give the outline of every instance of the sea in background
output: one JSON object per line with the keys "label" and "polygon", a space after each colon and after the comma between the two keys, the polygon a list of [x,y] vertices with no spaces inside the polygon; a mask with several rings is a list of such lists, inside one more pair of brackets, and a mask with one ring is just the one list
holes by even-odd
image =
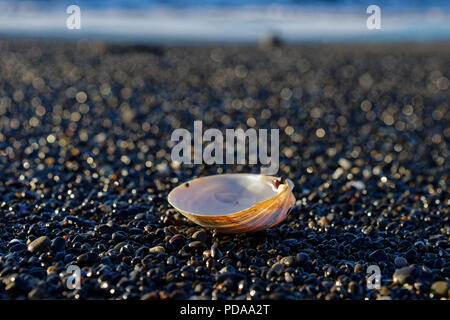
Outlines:
{"label": "sea in background", "polygon": [[[401,1],[397,0],[372,1],[354,0],[317,1],[283,0],[278,1],[258,0],[243,1],[235,0],[188,0],[150,1],[146,0],[72,1],[56,1],[48,0],[34,1],[0,0],[0,36],[9,37],[65,38],[74,39],[98,39],[114,41],[161,43],[256,43],[268,37],[275,36],[286,42],[403,42],[446,41],[450,39],[450,1],[426,0]],[[74,4],[81,8],[81,30],[69,30],[66,26],[67,13],[65,8]],[[366,21],[370,14],[366,12],[368,5],[378,5],[381,9],[381,30],[371,30],[367,28]]]}

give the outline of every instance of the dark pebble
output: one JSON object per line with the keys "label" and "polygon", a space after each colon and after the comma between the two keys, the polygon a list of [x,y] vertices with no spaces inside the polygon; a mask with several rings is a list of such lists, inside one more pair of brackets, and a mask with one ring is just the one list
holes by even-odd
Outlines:
{"label": "dark pebble", "polygon": [[202,250],[206,248],[206,246],[204,242],[200,241],[192,241],[194,242],[190,242],[188,246],[189,246],[189,248],[196,250]]}
{"label": "dark pebble", "polygon": [[215,242],[211,247],[211,257],[215,259],[220,259],[223,255],[221,251],[218,247],[218,243]]}
{"label": "dark pebble", "polygon": [[201,241],[203,242],[207,240],[208,236],[206,232],[207,231],[201,230],[196,232],[192,235],[192,239],[195,240]]}
{"label": "dark pebble", "polygon": [[98,257],[96,254],[92,253],[88,252],[90,253],[85,253],[77,257],[77,263],[81,265],[84,265],[92,263],[96,261]]}
{"label": "dark pebble", "polygon": [[372,261],[377,261],[375,262],[384,261],[388,260],[388,256],[386,254],[384,250],[380,249],[376,250],[369,255],[369,259]]}
{"label": "dark pebble", "polygon": [[58,252],[64,250],[66,243],[65,239],[61,237],[57,237],[53,239],[51,243],[51,248],[54,252]]}
{"label": "dark pebble", "polygon": [[217,276],[217,282],[220,283],[225,281],[226,280],[230,280],[236,283],[243,280],[246,280],[245,275],[238,273],[226,272],[228,273],[222,273]]}
{"label": "dark pebble", "polygon": [[172,247],[174,250],[178,250],[182,248],[184,246],[186,238],[181,234],[176,234],[170,238],[169,243]]}
{"label": "dark pebble", "polygon": [[309,255],[306,253],[298,253],[296,257],[298,264],[302,266],[307,265],[309,263],[310,259]]}
{"label": "dark pebble", "polygon": [[399,268],[404,267],[408,265],[408,261],[404,258],[399,256],[397,256],[394,261],[395,266]]}
{"label": "dark pebble", "polygon": [[123,241],[127,239],[127,235],[125,233],[121,232],[116,232],[112,234],[112,240],[114,240],[118,242],[119,242]]}
{"label": "dark pebble", "polygon": [[26,250],[27,250],[27,245],[20,243],[18,244],[16,244],[10,247],[9,252],[20,252]]}
{"label": "dark pebble", "polygon": [[415,249],[411,249],[409,250],[405,253],[405,257],[407,260],[414,261],[416,259],[417,253]]}

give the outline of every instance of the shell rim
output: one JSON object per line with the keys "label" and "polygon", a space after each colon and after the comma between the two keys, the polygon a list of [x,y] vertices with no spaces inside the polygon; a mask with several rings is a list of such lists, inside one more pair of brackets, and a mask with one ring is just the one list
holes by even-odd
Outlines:
{"label": "shell rim", "polygon": [[[283,191],[281,191],[273,197],[265,200],[260,201],[255,203],[249,207],[239,211],[225,214],[213,215],[207,215],[195,213],[183,210],[174,205],[171,200],[171,196],[175,190],[181,187],[186,183],[191,183],[189,182],[212,177],[228,175],[237,176],[239,175],[244,176],[252,175],[253,176],[261,176],[277,178],[282,178],[280,177],[272,176],[268,175],[252,173],[226,173],[224,174],[217,174],[199,177],[182,183],[171,190],[167,196],[168,202],[174,209],[178,211],[184,215],[184,213],[194,216],[199,217],[220,217],[231,216],[243,211],[248,210],[257,205],[264,202],[279,196]],[[291,194],[294,187],[293,183],[289,178],[285,178],[287,182],[286,186]]]}

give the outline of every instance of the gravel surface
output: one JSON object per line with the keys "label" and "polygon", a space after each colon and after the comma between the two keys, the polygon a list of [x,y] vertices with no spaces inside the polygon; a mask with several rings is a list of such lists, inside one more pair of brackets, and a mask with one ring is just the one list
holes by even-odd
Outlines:
{"label": "gravel surface", "polygon": [[[449,109],[450,45],[314,45],[275,47],[163,47],[0,40],[0,299],[72,298],[77,299],[365,299],[440,299],[449,297],[450,262],[449,239]],[[295,184],[296,205],[284,222],[269,230],[256,234],[222,235],[192,224],[167,204],[167,193],[175,186],[194,177],[226,172],[259,172],[256,166],[241,165],[231,166],[177,166],[170,162],[170,135],[175,128],[193,129],[193,120],[203,120],[203,128],[280,128],[280,175],[290,178]],[[367,267],[376,264],[381,269],[381,290],[366,288]],[[68,265],[81,267],[81,289],[68,290]]]}

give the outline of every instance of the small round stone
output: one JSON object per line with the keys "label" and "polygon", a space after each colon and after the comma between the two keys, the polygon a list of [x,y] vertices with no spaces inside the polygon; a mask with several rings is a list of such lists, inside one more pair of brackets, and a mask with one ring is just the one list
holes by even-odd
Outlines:
{"label": "small round stone", "polygon": [[399,256],[397,256],[394,261],[394,263],[396,267],[400,268],[404,267],[408,265],[408,261],[404,258]]}
{"label": "small round stone", "polygon": [[201,230],[196,232],[192,235],[192,239],[204,242],[205,241],[207,240],[208,236],[206,232],[207,231]]}

